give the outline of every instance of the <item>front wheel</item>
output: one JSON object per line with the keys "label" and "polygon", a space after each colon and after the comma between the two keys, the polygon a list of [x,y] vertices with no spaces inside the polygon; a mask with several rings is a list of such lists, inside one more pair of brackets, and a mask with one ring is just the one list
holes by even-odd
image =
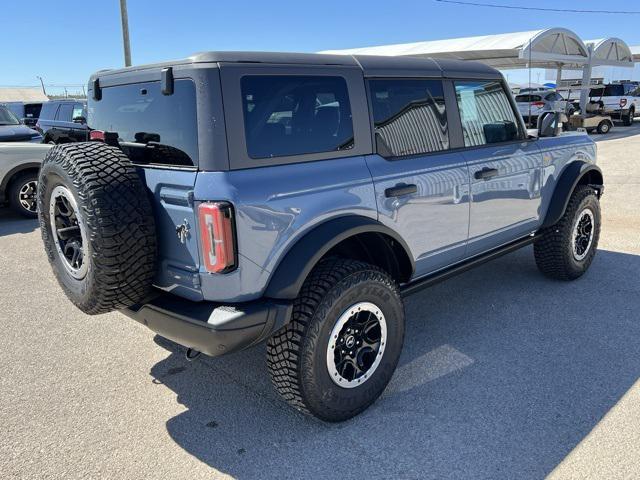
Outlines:
{"label": "front wheel", "polygon": [[404,309],[397,285],[389,275],[377,267],[355,260],[332,258],[323,261],[311,272],[294,304],[291,322],[273,335],[268,342],[267,356],[269,372],[274,386],[283,399],[299,410],[325,421],[336,422],[348,419],[362,412],[380,396],[393,375],[401,352],[404,335]]}
{"label": "front wheel", "polygon": [[12,181],[9,190],[9,203],[12,209],[17,213],[28,218],[37,218],[37,186],[38,176],[37,172],[21,174]]}
{"label": "front wheel", "polygon": [[604,120],[602,121],[601,121],[597,128],[598,133],[601,134],[606,134],[610,131],[611,127],[611,125],[608,121]]}
{"label": "front wheel", "polygon": [[549,277],[561,280],[572,280],[578,278],[586,272],[595,256],[599,238],[601,222],[601,216],[599,200],[593,188],[586,186],[578,186],[572,195],[562,218],[554,225],[545,229],[540,233],[540,237],[534,245],[534,251],[536,263],[540,271]]}
{"label": "front wheel", "polygon": [[624,126],[630,126],[633,124],[633,120],[635,115],[635,112],[633,108],[631,108],[626,115],[622,117]]}

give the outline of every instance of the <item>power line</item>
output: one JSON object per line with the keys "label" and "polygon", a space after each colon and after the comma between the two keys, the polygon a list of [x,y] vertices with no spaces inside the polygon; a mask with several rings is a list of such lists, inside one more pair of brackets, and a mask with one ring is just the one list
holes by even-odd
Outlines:
{"label": "power line", "polygon": [[490,3],[473,2],[457,0],[434,0],[437,2],[463,5],[468,6],[474,6],[496,8],[510,9],[517,10],[538,11],[572,13],[617,14],[630,14],[635,15],[640,14],[640,11],[623,11],[601,10],[570,9],[552,8],[505,5]]}

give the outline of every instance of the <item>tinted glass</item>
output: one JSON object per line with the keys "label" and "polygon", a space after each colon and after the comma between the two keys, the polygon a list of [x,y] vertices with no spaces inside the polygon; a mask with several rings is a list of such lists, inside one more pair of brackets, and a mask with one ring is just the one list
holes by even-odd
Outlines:
{"label": "tinted glass", "polygon": [[248,154],[251,158],[265,158],[344,150],[353,148],[353,129],[351,112],[346,82],[340,77],[316,76],[244,76],[241,80],[241,85],[245,132]]}
{"label": "tinted glass", "polygon": [[475,146],[516,140],[522,138],[516,117],[506,92],[500,82],[490,81],[478,81],[474,82],[455,82],[456,95],[461,118],[465,146]]}
{"label": "tinted glass", "polygon": [[624,96],[624,89],[623,85],[619,84],[613,85],[607,85],[603,88],[592,88],[589,94],[590,97],[611,96]]}
{"label": "tinted glass", "polygon": [[163,96],[159,82],[150,82],[103,88],[101,101],[88,100],[88,122],[89,128],[109,132],[116,137],[119,145],[134,163],[147,164],[163,164],[189,166],[197,164],[198,151],[195,85],[191,80],[175,80],[174,85],[174,94]]}
{"label": "tinted glass", "polygon": [[62,121],[71,122],[72,118],[73,104],[67,103],[63,103],[65,104],[61,104],[56,117],[56,120]]}
{"label": "tinted glass", "polygon": [[17,125],[20,123],[17,117],[4,105],[0,105],[0,126],[5,125],[3,126],[10,125]]}
{"label": "tinted glass", "polygon": [[83,104],[75,104],[73,108],[72,117],[72,119],[75,119],[79,117],[86,117],[85,109]]}
{"label": "tinted glass", "polygon": [[369,81],[371,102],[373,111],[375,132],[386,148],[385,156],[405,156],[444,150],[450,148],[442,82],[438,80],[398,79],[381,79]]}
{"label": "tinted glass", "polygon": [[39,118],[47,120],[53,120],[55,116],[58,107],[57,103],[47,102],[43,103]]}
{"label": "tinted glass", "polygon": [[40,113],[42,106],[42,104],[26,104],[24,107],[24,116],[28,118],[39,118]]}
{"label": "tinted glass", "polygon": [[542,101],[542,100],[541,96],[537,95],[519,95],[515,97],[516,102],[525,103]]}

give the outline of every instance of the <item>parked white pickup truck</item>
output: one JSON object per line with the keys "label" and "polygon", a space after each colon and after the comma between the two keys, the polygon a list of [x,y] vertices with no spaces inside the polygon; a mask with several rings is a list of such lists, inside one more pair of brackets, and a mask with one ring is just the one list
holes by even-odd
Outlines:
{"label": "parked white pickup truck", "polygon": [[623,124],[627,126],[631,125],[635,116],[640,113],[640,86],[636,83],[614,83],[590,88],[589,100],[593,102],[602,102],[604,109],[604,113],[611,116],[613,120],[622,120]]}
{"label": "parked white pickup truck", "polygon": [[35,218],[37,214],[36,202],[37,180],[39,169],[43,159],[53,145],[16,142],[0,143],[0,204],[8,204],[16,212],[26,217]]}

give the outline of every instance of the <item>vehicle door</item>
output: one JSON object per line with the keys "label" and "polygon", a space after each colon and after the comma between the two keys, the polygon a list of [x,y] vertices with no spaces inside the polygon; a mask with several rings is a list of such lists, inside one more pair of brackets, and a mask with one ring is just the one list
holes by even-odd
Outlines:
{"label": "vehicle door", "polygon": [[[373,178],[380,221],[400,234],[411,249],[416,265],[415,276],[421,276],[461,260],[464,255],[468,234],[469,210],[469,173],[462,154],[451,149],[447,111],[456,106],[451,83],[443,84],[442,79],[414,78],[371,78],[367,82],[376,149],[375,153],[365,158]],[[445,97],[445,88],[449,88],[449,95]]]}
{"label": "vehicle door", "polygon": [[533,232],[539,225],[540,220],[542,155],[536,141],[527,139],[524,130],[515,113],[513,104],[503,82],[494,80],[480,81],[454,81],[456,96],[465,146],[463,154],[469,168],[471,187],[470,222],[467,256],[471,256],[509,242]]}
{"label": "vehicle door", "polygon": [[86,109],[84,104],[80,103],[76,103],[73,105],[72,118],[72,125],[70,131],[70,136],[73,141],[80,142],[87,140],[86,115]]}
{"label": "vehicle door", "polygon": [[58,109],[54,124],[52,128],[51,136],[57,144],[61,142],[63,143],[72,141],[72,134],[73,124],[72,120],[73,108],[73,103],[62,103]]}

